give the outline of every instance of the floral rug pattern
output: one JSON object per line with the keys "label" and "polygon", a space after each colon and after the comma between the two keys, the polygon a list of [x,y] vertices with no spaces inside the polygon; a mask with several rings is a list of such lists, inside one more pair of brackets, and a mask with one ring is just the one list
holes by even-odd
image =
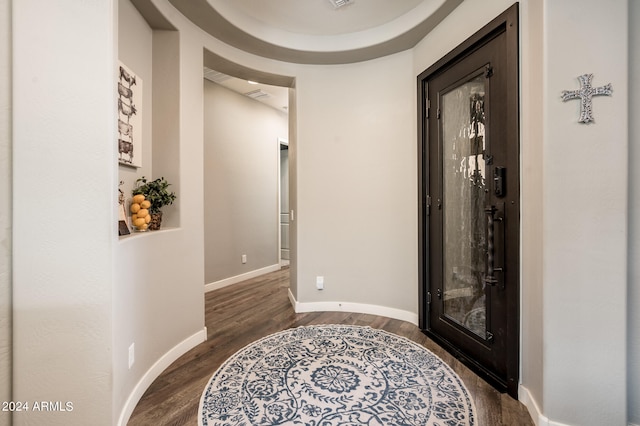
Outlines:
{"label": "floral rug pattern", "polygon": [[201,398],[199,409],[199,423],[205,426],[291,425],[319,426],[342,425],[392,426],[396,425],[467,426],[476,425],[473,402],[461,380],[442,360],[425,348],[403,337],[373,328],[347,325],[319,325],[295,328],[270,335],[247,346],[228,359],[211,378]]}

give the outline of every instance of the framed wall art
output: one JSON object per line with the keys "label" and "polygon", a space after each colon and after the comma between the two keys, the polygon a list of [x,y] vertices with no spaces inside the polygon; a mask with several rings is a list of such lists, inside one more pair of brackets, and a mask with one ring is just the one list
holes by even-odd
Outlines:
{"label": "framed wall art", "polygon": [[142,147],[142,89],[143,91],[142,80],[134,72],[119,61],[118,68],[117,93],[118,121],[118,160],[120,164],[135,167],[141,167]]}

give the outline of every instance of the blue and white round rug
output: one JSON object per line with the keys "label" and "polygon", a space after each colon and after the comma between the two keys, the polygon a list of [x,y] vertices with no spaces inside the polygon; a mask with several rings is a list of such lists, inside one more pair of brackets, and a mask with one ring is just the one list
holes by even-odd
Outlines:
{"label": "blue and white round rug", "polygon": [[347,325],[319,325],[294,328],[270,335],[247,346],[228,359],[211,378],[201,398],[199,408],[199,424],[205,426],[292,425],[319,426],[340,425],[344,426],[441,425],[476,425],[473,402],[461,379],[441,359],[425,348],[403,337],[373,328]]}

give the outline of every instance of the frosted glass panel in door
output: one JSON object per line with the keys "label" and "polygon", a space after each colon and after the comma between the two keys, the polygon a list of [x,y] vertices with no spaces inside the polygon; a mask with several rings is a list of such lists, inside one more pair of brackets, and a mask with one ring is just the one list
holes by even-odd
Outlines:
{"label": "frosted glass panel in door", "polygon": [[444,211],[443,295],[444,313],[448,318],[484,339],[486,335],[487,306],[484,288],[485,261],[486,257],[485,218],[485,112],[484,108],[485,90],[485,75],[479,76],[449,90],[441,98],[441,125],[442,130]]}

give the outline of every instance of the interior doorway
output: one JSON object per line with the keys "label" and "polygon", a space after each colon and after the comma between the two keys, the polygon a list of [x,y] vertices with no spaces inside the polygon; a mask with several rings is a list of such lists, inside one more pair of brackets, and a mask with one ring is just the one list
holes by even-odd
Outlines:
{"label": "interior doorway", "polygon": [[279,204],[280,208],[279,215],[280,222],[279,223],[279,236],[280,266],[286,266],[290,264],[290,215],[289,192],[289,148],[288,139],[282,138],[278,138],[279,152],[279,175],[280,179],[279,188]]}
{"label": "interior doorway", "polygon": [[[289,167],[280,168],[281,140],[287,148],[291,143],[289,136],[292,119],[287,111],[294,79],[248,69],[205,51],[204,59],[205,121],[204,141],[205,245],[205,292],[235,283],[281,268],[281,254],[282,228],[294,228],[293,224],[281,226],[280,192],[282,184],[281,169],[288,172]],[[288,179],[296,175],[287,172],[284,209],[295,206],[295,191],[289,190]],[[284,234],[285,249],[296,242]],[[295,259],[284,253],[285,260],[295,264]],[[286,162],[291,161],[291,150],[286,150]]]}
{"label": "interior doorway", "polygon": [[520,197],[518,103],[518,10],[516,4],[418,77],[421,116],[420,125],[420,223],[420,328],[497,388],[517,398],[519,366],[519,267]]}

